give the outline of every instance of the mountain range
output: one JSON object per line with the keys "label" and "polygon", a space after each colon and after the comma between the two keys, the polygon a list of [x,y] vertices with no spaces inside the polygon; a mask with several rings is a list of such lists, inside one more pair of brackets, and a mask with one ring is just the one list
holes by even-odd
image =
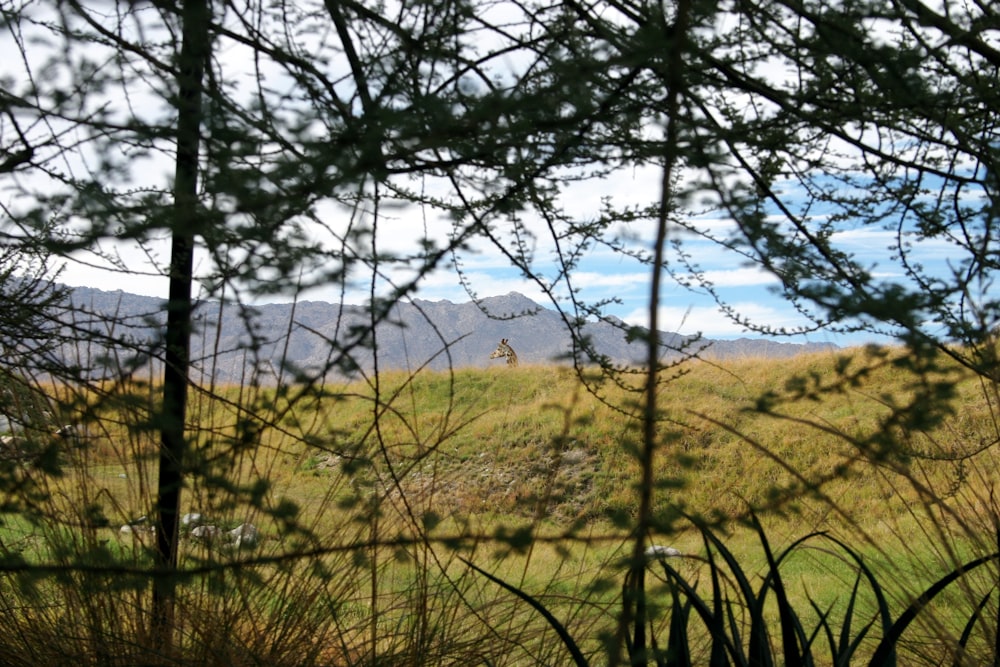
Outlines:
{"label": "mountain range", "polygon": [[[255,368],[258,382],[295,368],[309,373],[338,374],[355,367],[369,372],[375,365],[374,345],[380,370],[425,368],[436,369],[504,365],[504,359],[490,360],[489,355],[503,338],[516,350],[521,365],[569,363],[573,341],[563,314],[543,307],[517,292],[464,303],[415,299],[395,304],[364,345],[351,347],[349,357],[341,352],[346,343],[371,328],[372,312],[368,307],[312,301],[249,306],[208,301],[197,303],[192,351],[195,381],[244,382]],[[76,286],[71,293],[75,327],[87,326],[108,340],[124,340],[137,349],[161,339],[166,319],[163,299]],[[772,358],[837,348],[833,344],[785,343],[767,339],[699,340],[664,331],[660,336],[666,360],[697,351],[701,357],[719,359],[746,356]],[[584,323],[581,330],[598,353],[617,365],[637,365],[647,356],[642,332],[614,318]]]}

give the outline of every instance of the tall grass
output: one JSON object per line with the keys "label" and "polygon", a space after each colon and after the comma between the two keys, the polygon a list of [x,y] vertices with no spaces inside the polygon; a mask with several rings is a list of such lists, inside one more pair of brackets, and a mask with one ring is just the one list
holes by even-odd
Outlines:
{"label": "tall grass", "polygon": [[[184,536],[178,576],[178,642],[171,654],[158,654],[148,633],[148,584],[154,576],[149,533],[121,533],[120,526],[150,511],[155,454],[155,392],[147,382],[111,383],[80,391],[50,386],[63,418],[83,426],[80,442],[40,441],[58,455],[58,467],[32,459],[11,461],[0,538],[0,616],[10,630],[0,644],[0,661],[11,664],[557,664],[603,664],[623,640],[631,663],[714,664],[844,664],[896,655],[899,664],[971,664],[995,656],[996,583],[995,421],[979,381],[946,367],[920,382],[953,381],[955,411],[924,427],[900,421],[901,408],[921,397],[918,379],[886,355],[855,351],[778,361],[697,362],[665,387],[654,472],[653,529],[643,542],[671,544],[686,554],[682,559],[644,563],[637,580],[632,545],[639,462],[631,392],[612,384],[584,386],[570,369],[546,367],[384,374],[377,385],[362,381],[306,385],[221,387],[194,395],[185,507],[224,529],[254,522],[264,537],[255,549],[237,549]],[[622,633],[620,609],[641,598],[645,622]],[[886,431],[898,446],[884,448]]]}
{"label": "tall grass", "polygon": [[[699,528],[704,541],[705,584],[699,592],[700,581],[671,564],[671,559],[651,559],[649,572],[660,571],[660,585],[651,589],[667,621],[657,624],[655,612],[648,628],[636,626],[626,642],[630,664],[687,665],[897,665],[900,651],[910,642],[907,634],[921,614],[933,614],[927,609],[944,591],[967,584],[980,567],[995,565],[1000,556],[1000,550],[964,563],[933,582],[902,610],[894,612],[879,577],[869,568],[861,554],[845,542],[824,533],[809,533],[778,553],[774,552],[759,521],[750,517],[767,565],[760,573],[750,573],[726,545],[726,541],[704,525]],[[959,636],[947,643],[941,634],[933,636],[934,645],[925,644],[926,635],[912,641],[920,648],[906,657],[906,664],[926,664],[981,665],[996,661],[996,619],[984,620],[989,602],[996,610],[995,580],[978,590],[979,602],[967,612]],[[783,564],[815,540],[828,543],[821,550],[841,561],[842,569],[853,573],[853,582],[846,588],[838,609],[836,603],[824,604],[808,596],[808,605],[793,602],[786,587]],[[526,602],[554,629],[577,665],[590,665],[572,633],[536,598],[469,563],[476,571]],[[630,587],[645,586],[645,582],[626,579],[623,597],[628,598]]]}

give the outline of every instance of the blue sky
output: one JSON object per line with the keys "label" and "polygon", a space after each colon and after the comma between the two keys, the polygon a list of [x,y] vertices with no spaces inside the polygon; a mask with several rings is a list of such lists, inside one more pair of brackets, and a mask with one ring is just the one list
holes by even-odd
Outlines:
{"label": "blue sky", "polygon": [[[739,257],[715,244],[690,237],[688,248],[722,296],[743,315],[761,324],[791,328],[804,323],[800,316],[773,291],[777,281],[758,269],[744,264]],[[581,298],[590,303],[615,297],[621,303],[608,306],[604,312],[640,326],[648,323],[650,268],[600,246],[587,254],[571,281]],[[682,286],[668,277],[664,282],[659,314],[660,329],[688,334],[700,332],[708,338],[725,339],[753,336],[720,312],[711,296]],[[164,297],[168,286],[161,270],[150,266],[151,259],[164,266],[169,254],[166,240],[151,246],[152,254],[124,245],[115,249],[136,274],[127,276],[84,265],[68,264],[61,279],[65,283]],[[465,278],[480,297],[519,292],[547,307],[551,306],[537,285],[524,279],[497,250],[482,243],[461,256]],[[418,237],[425,235],[444,240],[450,230],[450,221],[416,209],[401,207],[392,209],[380,221],[380,250],[401,253],[413,252]],[[613,197],[617,202],[639,204],[634,193],[641,192],[649,197],[656,196],[656,174],[627,173],[573,190],[567,196],[567,212],[585,219],[597,214],[602,196]],[[866,263],[891,269],[888,247],[893,240],[887,232],[854,228],[843,232],[836,237],[837,244]],[[464,302],[470,299],[450,266],[426,277],[415,297],[422,299]],[[536,268],[548,278],[557,275],[558,265],[546,259],[551,251],[541,224],[527,219],[527,227],[537,229]],[[821,332],[786,339],[795,342],[832,342],[844,346],[876,340],[862,335],[848,338]],[[649,250],[653,230],[646,224],[628,230],[636,247]],[[307,292],[301,299],[339,301],[339,285]],[[347,297],[349,303],[364,303],[367,285]],[[727,220],[706,218],[698,223],[722,230]],[[940,261],[929,247],[925,252],[928,261]],[[196,266],[204,269],[207,258],[199,253]],[[403,280],[407,272],[398,268],[394,279]],[[329,210],[332,219],[344,211]],[[269,301],[287,300],[277,296]]]}
{"label": "blue sky", "polygon": [[[793,328],[803,323],[798,314],[774,292],[775,280],[710,242],[690,238],[687,249],[726,301],[743,315],[765,326]],[[650,268],[621,255],[599,247],[590,250],[572,278],[572,288],[588,303],[614,298],[621,302],[607,307],[604,312],[640,326],[648,323]],[[128,272],[101,268],[91,255],[67,264],[59,279],[64,283],[164,297],[168,288],[164,269],[170,252],[165,237],[142,248],[110,242],[103,250],[116,253]],[[619,206],[641,206],[653,203],[659,198],[660,174],[656,169],[627,169],[608,177],[573,185],[560,200],[566,213],[582,222],[596,217],[606,197]],[[660,329],[688,334],[699,332],[710,338],[734,338],[751,335],[719,312],[711,297],[666,279],[659,309]],[[525,280],[496,249],[479,243],[461,257],[464,273],[473,290],[482,297],[519,292],[547,307],[551,305],[536,284]],[[379,218],[378,246],[381,251],[412,254],[423,236],[444,241],[451,230],[451,221],[435,212],[400,206],[386,208]],[[895,240],[887,231],[846,227],[834,239],[838,246],[888,280],[897,278],[889,247]],[[423,279],[417,298],[466,302],[469,298],[453,269],[445,268]],[[335,253],[344,224],[354,213],[330,204],[314,231]],[[239,45],[229,44],[219,55],[234,82],[253,84],[252,58]],[[162,154],[136,168],[132,185],[161,187],[170,182],[172,167]],[[558,277],[558,263],[551,261],[552,243],[539,220],[526,219],[527,228],[538,230],[535,269],[548,278]],[[119,112],[158,117],[160,105],[156,91],[138,91]],[[947,272],[948,245],[927,243],[916,249],[921,261],[931,271]],[[848,339],[821,332],[797,340],[856,345],[873,339],[861,335]],[[630,228],[634,247],[649,251],[653,233],[649,225]],[[330,301],[340,300],[340,286],[310,291],[302,298]],[[7,55],[14,78],[21,53],[10,44],[0,43],[0,55]],[[363,303],[368,294],[365,288],[347,294],[348,303]],[[728,222],[723,219],[703,218],[698,223],[723,229]],[[65,168],[87,174],[85,156],[78,156],[80,164],[67,164]],[[195,271],[207,271],[206,254],[198,252]],[[391,277],[398,282],[406,279],[406,270],[398,266]],[[44,58],[46,49],[37,47],[26,56]],[[279,74],[272,86],[293,85]],[[502,225],[497,230],[498,238],[506,238]],[[568,287],[563,283],[557,291],[564,293]]]}

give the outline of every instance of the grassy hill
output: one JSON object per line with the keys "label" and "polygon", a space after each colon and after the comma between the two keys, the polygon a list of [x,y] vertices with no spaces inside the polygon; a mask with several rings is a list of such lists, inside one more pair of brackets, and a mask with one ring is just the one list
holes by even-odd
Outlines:
{"label": "grassy hill", "polygon": [[[926,430],[898,422],[903,408],[919,398],[912,378],[889,358],[860,359],[845,365],[851,353],[810,355],[784,360],[747,359],[722,363],[692,362],[681,376],[662,386],[663,417],[656,460],[657,502],[664,509],[681,504],[689,513],[735,519],[751,507],[797,510],[807,525],[825,526],[834,520],[866,523],[876,506],[884,516],[905,514],[920,498],[918,481],[943,502],[978,482],[968,478],[970,457],[995,437],[992,410],[975,378],[958,379],[958,368],[936,377],[955,381],[957,412],[942,414],[938,423],[925,411]],[[330,430],[324,453],[311,452],[302,466],[317,476],[338,477],[350,464],[350,453],[383,446],[404,492],[421,493],[442,515],[488,513],[504,516],[543,517],[554,522],[612,520],[631,511],[637,474],[634,394],[609,386],[583,387],[572,370],[540,366],[417,376],[391,375],[382,378],[382,398],[387,404],[376,444],[371,430],[372,398],[369,388],[346,387],[347,398],[318,402],[295,417],[301,421],[324,421]],[[892,430],[900,431],[892,448],[887,443]]]}
{"label": "grassy hill", "polygon": [[[191,475],[183,507],[225,530],[252,521],[264,536],[257,550],[243,551],[186,537],[182,565],[184,662],[201,664],[346,664],[565,664],[565,649],[535,610],[466,565],[464,558],[528,593],[555,613],[596,663],[619,626],[620,597],[637,503],[638,396],[626,380],[616,383],[557,367],[524,365],[408,375],[394,372],[354,383],[277,388],[234,387],[193,395]],[[914,369],[900,352],[850,350],[784,359],[687,362],[660,388],[662,412],[654,464],[656,530],[646,538],[688,553],[680,570],[694,582],[707,576],[705,543],[691,516],[711,527],[752,578],[769,572],[760,540],[742,521],[755,509],[776,552],[814,531],[826,531],[862,553],[898,613],[933,581],[971,557],[995,551],[995,402],[983,384],[954,366]],[[70,396],[96,416],[81,447],[62,449],[58,476],[11,463],[2,540],[5,570],[0,611],[18,629],[4,649],[42,665],[84,654],[139,659],[152,534],[120,532],[121,524],[150,511],[156,444],[142,401],[156,402],[154,386],[103,387],[99,395]],[[797,610],[833,608],[830,618],[844,618],[854,569],[828,545],[788,559],[789,587]],[[965,622],[981,588],[974,581],[940,603],[920,637],[936,637],[933,661],[950,654]],[[655,630],[665,636],[670,617],[664,580],[650,582]],[[81,628],[72,641],[54,639],[66,624]],[[865,598],[858,606],[873,615],[875,602]]]}

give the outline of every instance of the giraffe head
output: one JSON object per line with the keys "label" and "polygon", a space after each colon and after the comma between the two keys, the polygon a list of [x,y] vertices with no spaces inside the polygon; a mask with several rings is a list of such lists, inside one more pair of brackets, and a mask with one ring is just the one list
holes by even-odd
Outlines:
{"label": "giraffe head", "polygon": [[503,338],[496,349],[490,355],[489,359],[506,358],[508,366],[517,366],[518,364],[517,355],[508,343],[508,339]]}
{"label": "giraffe head", "polygon": [[497,348],[490,354],[489,358],[494,359],[498,358],[505,357],[507,353],[506,350],[510,348],[507,344],[507,339],[505,338],[500,341],[500,342]]}

